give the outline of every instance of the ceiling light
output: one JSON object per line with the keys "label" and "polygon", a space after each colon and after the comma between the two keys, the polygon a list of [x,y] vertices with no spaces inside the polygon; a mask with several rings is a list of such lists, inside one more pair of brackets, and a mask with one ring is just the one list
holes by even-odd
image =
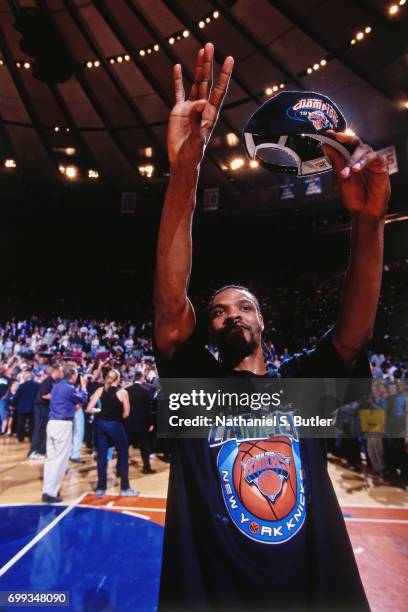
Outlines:
{"label": "ceiling light", "polygon": [[279,87],[282,89],[285,87],[285,83],[281,82],[283,83],[280,83]]}
{"label": "ceiling light", "polygon": [[239,145],[239,139],[235,133],[231,132],[226,134],[226,141],[229,147],[230,146],[236,146],[238,143]]}
{"label": "ceiling light", "polygon": [[199,28],[201,28],[201,29],[205,27],[205,23],[204,21],[200,21],[198,24]]}
{"label": "ceiling light", "polygon": [[54,132],[59,132],[59,129],[61,129],[57,126],[54,127]]}
{"label": "ceiling light", "polygon": [[361,32],[361,31],[356,34],[356,39],[359,41],[363,39],[364,37],[364,32]]}
{"label": "ceiling light", "polygon": [[273,93],[274,92],[278,91],[279,87],[276,85],[274,85],[272,89],[273,89]]}
{"label": "ceiling light", "polygon": [[210,23],[211,19],[210,17],[206,17],[205,21],[206,21],[207,24]]}
{"label": "ceiling light", "polygon": [[307,73],[310,74],[313,72],[312,68],[310,67],[307,68]]}
{"label": "ceiling light", "polygon": [[183,37],[186,38],[189,36],[190,32],[188,30],[184,30],[183,33]]}
{"label": "ceiling light", "polygon": [[3,66],[4,64],[4,63],[3,59],[0,59],[0,66]]}
{"label": "ceiling light", "polygon": [[93,66],[94,64],[94,67],[98,68],[100,66],[100,62],[97,60],[95,60]]}
{"label": "ceiling light", "polygon": [[151,178],[153,173],[154,173],[154,166],[150,164],[146,164],[148,165],[139,166],[139,168],[138,168],[141,175],[148,178]]}
{"label": "ceiling light", "polygon": [[59,170],[61,174],[65,174],[66,169],[65,166],[61,165],[59,165]]}
{"label": "ceiling light", "polygon": [[148,54],[151,54],[152,53],[152,49],[150,48],[148,48],[147,51]]}
{"label": "ceiling light", "polygon": [[92,61],[88,61],[86,64],[87,68],[92,68],[93,64]]}
{"label": "ceiling light", "polygon": [[16,63],[16,67],[19,68],[21,67],[21,63],[17,61]]}
{"label": "ceiling light", "polygon": [[266,88],[265,93],[267,95],[272,95],[273,91],[271,87],[267,87],[269,88]]}
{"label": "ceiling light", "polygon": [[368,25],[365,29],[365,33],[368,34],[370,34],[372,30],[373,29],[369,26]]}
{"label": "ceiling light", "polygon": [[395,4],[393,4],[389,6],[388,11],[390,15],[395,15],[399,10],[399,6]]}
{"label": "ceiling light", "polygon": [[216,19],[219,17],[219,11],[214,11],[213,14],[213,18]]}
{"label": "ceiling light", "polygon": [[110,63],[113,64],[115,63],[115,59],[114,58],[110,58]]}
{"label": "ceiling light", "polygon": [[74,166],[67,166],[65,170],[65,176],[70,179],[74,179],[76,178],[78,173],[78,169]]}
{"label": "ceiling light", "polygon": [[118,56],[117,59],[117,60],[120,64],[123,60],[122,56]]}
{"label": "ceiling light", "polygon": [[88,178],[92,179],[96,179],[99,178],[99,172],[95,170],[91,169],[89,170],[88,171]]}
{"label": "ceiling light", "polygon": [[124,57],[125,61],[129,61],[130,59],[130,55],[126,54]]}
{"label": "ceiling light", "polygon": [[151,147],[146,147],[144,150],[144,154],[146,158],[152,158],[153,156],[153,148]]}
{"label": "ceiling light", "polygon": [[24,64],[24,68],[27,69],[31,68],[30,67],[30,63],[29,62],[25,62]]}
{"label": "ceiling light", "polygon": [[76,149],[72,147],[69,147],[65,148],[65,154],[69,156],[75,155],[76,151]]}
{"label": "ceiling light", "polygon": [[4,161],[4,164],[5,168],[11,169],[16,168],[17,165],[15,160],[10,158]]}
{"label": "ceiling light", "polygon": [[139,52],[140,55],[143,56],[145,55],[145,50],[141,49]]}
{"label": "ceiling light", "polygon": [[154,47],[153,47],[156,52],[159,51],[160,48],[158,44],[155,44]]}
{"label": "ceiling light", "polygon": [[259,162],[255,160],[250,160],[249,165],[251,168],[255,168],[259,166]]}
{"label": "ceiling light", "polygon": [[356,44],[356,40],[353,38],[350,42],[351,45],[355,45]]}
{"label": "ceiling light", "polygon": [[406,3],[406,0],[399,0],[399,5],[402,6]]}
{"label": "ceiling light", "polygon": [[322,66],[325,66],[327,64],[327,60],[326,59],[322,59],[320,62],[321,67]]}
{"label": "ceiling light", "polygon": [[169,43],[170,45],[174,44],[175,40],[175,39],[174,37],[170,37],[169,39]]}
{"label": "ceiling light", "polygon": [[234,158],[230,163],[230,169],[234,171],[240,168],[244,165],[244,159],[242,158]]}
{"label": "ceiling light", "polygon": [[406,109],[408,109],[408,101],[404,101],[406,102],[403,102],[403,107]]}
{"label": "ceiling light", "polygon": [[66,133],[70,132],[70,128],[68,127],[66,127],[65,130]]}
{"label": "ceiling light", "polygon": [[319,69],[319,67],[320,67],[318,63],[315,63],[313,66],[313,68],[315,71]]}

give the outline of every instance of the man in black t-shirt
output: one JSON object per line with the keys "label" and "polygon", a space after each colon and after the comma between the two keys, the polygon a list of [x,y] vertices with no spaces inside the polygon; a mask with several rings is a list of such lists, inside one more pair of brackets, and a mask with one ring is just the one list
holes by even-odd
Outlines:
{"label": "man in black t-shirt", "polygon": [[[167,507],[159,608],[168,610],[213,609],[336,609],[367,610],[368,606],[342,516],[327,470],[319,439],[300,440],[295,429],[290,435],[269,432],[249,438],[239,427],[233,434],[211,433],[208,440],[178,439],[174,441]],[[226,57],[215,86],[211,88],[213,47],[209,42],[198,54],[195,78],[188,100],[185,96],[180,65],[174,66],[175,106],[170,115],[168,130],[168,150],[171,172],[159,229],[155,294],[155,344],[160,377],[310,377],[370,376],[363,349],[373,329],[381,281],[384,222],[390,191],[386,161],[354,135],[331,132],[331,136],[355,149],[348,163],[330,146],[324,145],[325,154],[331,159],[341,198],[353,218],[350,261],[341,298],[337,325],[324,336],[315,349],[288,358],[277,373],[268,372],[262,349],[263,318],[257,298],[242,286],[227,286],[216,292],[209,304],[211,338],[220,353],[218,361],[206,350],[196,331],[196,315],[187,295],[192,255],[191,229],[200,164],[219,113],[233,67],[233,58]]]}
{"label": "man in black t-shirt", "polygon": [[152,410],[152,403],[149,396],[149,392],[142,386],[143,372],[139,370],[135,374],[135,382],[126,388],[129,397],[130,411],[129,416],[124,423],[129,442],[135,449],[139,445],[143,463],[142,474],[151,474],[155,473],[150,464],[150,433],[153,429]]}
{"label": "man in black t-shirt", "polygon": [[50,397],[52,389],[55,383],[63,378],[63,370],[60,365],[56,364],[51,367],[51,372],[49,376],[43,380],[38,389],[34,404],[34,427],[30,451],[28,455],[30,459],[41,459],[45,457],[46,451],[46,431],[49,414]]}

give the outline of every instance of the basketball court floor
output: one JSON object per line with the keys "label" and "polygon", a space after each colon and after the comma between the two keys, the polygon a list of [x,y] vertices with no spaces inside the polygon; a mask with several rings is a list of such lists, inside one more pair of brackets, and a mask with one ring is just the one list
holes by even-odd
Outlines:
{"label": "basketball court floor", "polygon": [[[168,465],[155,458],[151,463],[157,474],[142,476],[139,452],[131,450],[130,482],[140,493],[139,498],[119,498],[118,483],[114,473],[114,460],[109,466],[108,496],[99,500],[92,492],[96,483],[96,463],[89,452],[84,452],[85,464],[70,464],[63,488],[63,504],[49,506],[41,503],[41,483],[43,462],[27,460],[28,443],[19,444],[14,438],[0,438],[0,591],[69,591],[69,609],[77,611],[119,612],[154,611],[157,606],[168,472]],[[405,610],[408,594],[408,493],[401,488],[346,470],[341,460],[332,460],[329,469],[341,506],[371,608],[375,612]],[[33,608],[19,606],[20,611]],[[1,610],[15,609],[4,605]]]}

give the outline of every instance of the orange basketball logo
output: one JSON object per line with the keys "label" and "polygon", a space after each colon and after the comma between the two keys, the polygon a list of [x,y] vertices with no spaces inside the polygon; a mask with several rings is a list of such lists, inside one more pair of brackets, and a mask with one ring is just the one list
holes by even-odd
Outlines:
{"label": "orange basketball logo", "polygon": [[296,502],[296,472],[290,440],[285,435],[267,440],[262,440],[243,442],[238,445],[238,450],[233,469],[233,480],[235,489],[244,507],[255,516],[268,521],[274,521],[282,519],[292,511]]}
{"label": "orange basketball logo", "polygon": [[246,430],[242,431],[242,438],[236,435],[241,433],[234,430],[236,437],[222,441],[217,457],[217,467],[224,501],[234,524],[244,535],[255,541],[266,544],[279,544],[287,541],[295,536],[304,525],[306,514],[306,504],[304,478],[301,461],[300,446],[296,431],[291,435],[274,435],[267,431],[263,437],[248,438]]}

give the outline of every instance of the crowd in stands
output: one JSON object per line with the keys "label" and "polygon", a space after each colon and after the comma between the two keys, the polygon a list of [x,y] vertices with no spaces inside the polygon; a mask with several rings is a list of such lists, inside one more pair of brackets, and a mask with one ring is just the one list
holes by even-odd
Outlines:
{"label": "crowd in stands", "polygon": [[[138,380],[147,387],[153,398],[159,385],[153,350],[151,321],[122,322],[105,320],[56,318],[47,320],[33,316],[23,320],[12,319],[0,322],[0,421],[2,434],[16,433],[18,440],[23,440],[27,433],[31,436],[34,426],[34,407],[39,387],[53,373],[52,366],[75,362],[81,375],[88,377],[89,393],[93,392],[103,381],[103,374],[113,368],[119,371],[123,387]],[[263,286],[258,296],[266,325],[264,336],[269,364],[278,367],[280,363],[303,348],[312,346],[334,321],[339,298],[340,274],[328,275],[309,274],[271,287]],[[383,284],[374,337],[369,348],[369,353],[373,376],[380,384],[382,401],[388,404],[394,401],[387,399],[396,395],[394,382],[408,378],[407,314],[408,310],[408,261],[385,265]],[[92,419],[87,418],[84,436],[88,446],[92,447]],[[197,296],[198,310],[204,309],[208,299],[209,290],[205,296]],[[386,470],[380,461],[374,471],[383,474]],[[346,455],[351,465],[359,465],[354,456]],[[43,447],[38,454],[43,455]]]}

